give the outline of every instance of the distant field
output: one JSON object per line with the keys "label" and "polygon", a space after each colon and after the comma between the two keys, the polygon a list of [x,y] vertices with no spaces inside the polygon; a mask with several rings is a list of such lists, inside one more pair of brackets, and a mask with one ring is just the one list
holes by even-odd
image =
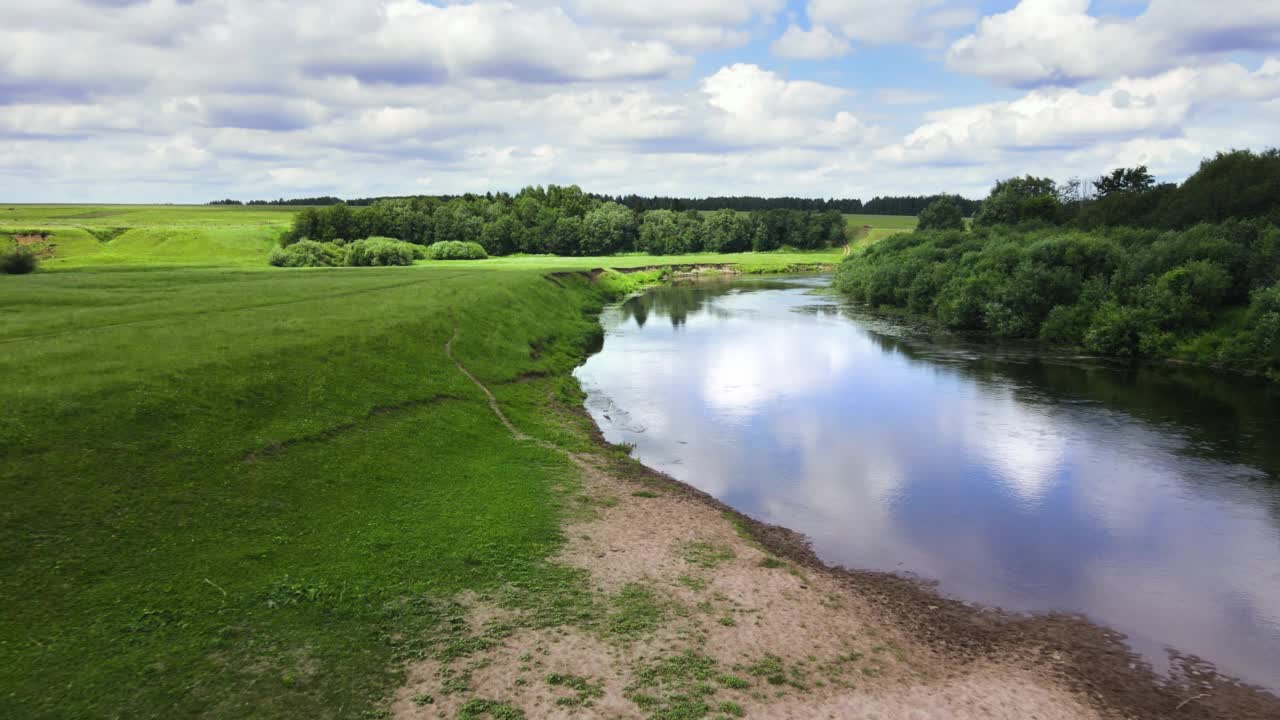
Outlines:
{"label": "distant field", "polygon": [[[48,269],[97,266],[143,265],[168,266],[260,266],[301,207],[297,206],[39,205],[0,205],[0,244],[7,244],[12,236],[33,233],[47,234],[42,246],[48,254],[43,265]],[[671,257],[628,255],[600,258],[508,257],[482,261],[483,267],[517,269],[615,267],[635,267],[659,264],[739,263],[750,269],[781,268],[793,262],[829,263],[839,261],[840,250],[799,253],[747,253],[728,255],[702,254]],[[850,227],[854,232],[853,247],[862,247],[915,225],[915,218],[898,216],[846,215]]]}
{"label": "distant field", "polygon": [[281,232],[289,226],[298,207],[179,206],[0,205],[0,235],[20,235],[24,233],[41,233],[49,235],[41,246],[50,256],[46,258],[46,267],[143,264],[152,265],[254,265],[263,263]]}
{"label": "distant field", "polygon": [[917,224],[917,218],[913,216],[897,216],[854,214],[845,214],[845,218],[850,231],[850,245],[855,249],[866,247],[894,234],[913,230]]}
{"label": "distant field", "polygon": [[913,216],[879,215],[853,214],[845,214],[846,220],[850,227],[859,227],[868,226],[874,229],[913,230],[917,224],[917,218]]}
{"label": "distant field", "polygon": [[124,227],[184,226],[214,227],[237,226],[287,226],[301,206],[271,206],[143,205],[0,205],[0,226],[17,226],[34,225]]}

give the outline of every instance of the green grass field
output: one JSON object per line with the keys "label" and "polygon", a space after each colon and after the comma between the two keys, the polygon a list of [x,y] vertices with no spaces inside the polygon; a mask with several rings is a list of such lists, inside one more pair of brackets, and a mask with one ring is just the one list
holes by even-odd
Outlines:
{"label": "green grass field", "polygon": [[[57,208],[12,210],[0,232],[50,230],[57,254],[32,275],[0,277],[0,492],[6,500],[0,508],[0,718],[326,718],[379,717],[389,692],[402,680],[404,660],[457,643],[456,593],[501,591],[557,614],[568,612],[548,600],[576,582],[550,561],[577,477],[561,453],[512,439],[489,410],[484,395],[447,359],[444,346],[456,331],[455,356],[488,386],[521,429],[563,447],[592,448],[587,418],[569,411],[582,401],[570,372],[600,332],[594,314],[605,300],[655,278],[657,273],[570,275],[547,282],[547,271],[676,263],[739,263],[756,270],[838,260],[841,252],[715,256],[584,258],[519,257],[396,268],[275,269],[262,261],[286,212],[229,209],[128,208],[108,217],[84,218],[102,209]],[[91,219],[129,228],[103,243],[77,223]]]}
{"label": "green grass field", "polygon": [[0,236],[35,232],[50,233],[47,249],[53,254],[45,263],[48,268],[97,265],[261,265],[281,234],[289,225],[297,209],[290,207],[158,206],[0,205]]}

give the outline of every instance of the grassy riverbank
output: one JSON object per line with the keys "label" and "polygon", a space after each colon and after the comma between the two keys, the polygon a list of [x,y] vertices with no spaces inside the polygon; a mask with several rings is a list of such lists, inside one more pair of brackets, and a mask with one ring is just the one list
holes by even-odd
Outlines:
{"label": "grassy riverbank", "polygon": [[419,647],[441,619],[434,604],[463,589],[484,591],[516,579],[536,583],[559,540],[560,497],[575,482],[567,463],[556,454],[512,440],[487,409],[484,398],[445,358],[444,346],[457,327],[456,354],[495,387],[539,373],[555,378],[501,392],[514,410],[561,385],[596,330],[592,312],[609,292],[635,281],[551,284],[539,274],[417,268],[402,271],[262,272],[139,269],[0,278],[2,370],[0,445],[3,449],[3,593],[7,605],[0,629],[0,713],[8,717],[346,717],[339,709],[372,706],[392,681],[396,657]]}
{"label": "grassy riverbank", "polygon": [[[456,331],[453,352],[494,394],[523,430],[572,449],[590,444],[587,420],[547,412],[550,398],[575,407],[578,391],[568,374],[599,333],[594,313],[606,299],[656,278],[658,272],[606,273],[590,281],[573,268],[599,267],[601,260],[514,258],[472,268],[440,263],[407,268],[306,270],[132,267],[45,270],[29,276],[0,277],[0,408],[0,490],[8,500],[0,514],[0,585],[8,606],[0,625],[0,714],[10,717],[352,717],[354,708],[378,708],[397,679],[401,663],[451,631],[448,601],[460,592],[561,584],[563,569],[546,561],[560,545],[562,521],[578,477],[561,453],[514,440],[490,412],[484,396],[446,357],[445,346]],[[777,268],[813,257],[771,254],[758,261]],[[724,262],[724,256],[670,261]]]}

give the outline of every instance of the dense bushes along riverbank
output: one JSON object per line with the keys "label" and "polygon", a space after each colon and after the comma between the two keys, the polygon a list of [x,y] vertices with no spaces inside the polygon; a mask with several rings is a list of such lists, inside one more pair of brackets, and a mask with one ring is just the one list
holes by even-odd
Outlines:
{"label": "dense bushes along riverbank", "polygon": [[1051,229],[981,228],[974,231],[933,231],[893,236],[841,265],[835,283],[840,290],[872,306],[888,306],[930,316],[948,328],[986,333],[999,338],[1033,338],[1113,356],[1177,358],[1280,374],[1280,229],[1260,221],[1233,221],[1216,225],[1201,225],[1182,232],[1120,228],[1096,233]]}
{"label": "dense bushes along riverbank", "polygon": [[303,210],[280,242],[284,248],[303,240],[326,242],[384,236],[423,246],[443,241],[471,242],[480,245],[490,256],[518,253],[595,256],[635,250],[653,255],[716,252],[770,251],[786,246],[804,250],[844,245],[846,224],[840,212],[773,209],[744,214],[729,210],[710,212],[659,210],[635,212],[615,202],[603,202],[582,192],[577,186],[527,188],[516,195],[472,196],[445,201],[430,197],[384,200],[358,209],[343,204]]}
{"label": "dense bushes along riverbank", "polygon": [[837,274],[836,287],[862,302],[931,316],[947,328],[984,333],[999,338],[1032,338],[1112,356],[1172,358],[1260,371],[1280,379],[1280,211],[1280,150],[1260,153],[1237,151],[1210,158],[1182,185],[1155,185],[1145,167],[1121,168],[1092,182],[1097,196],[1082,199],[1077,181],[1062,187],[1050,179],[1027,176],[998,182],[973,219],[973,230],[967,233],[956,209],[943,200],[922,212],[917,233],[892,237],[847,260]]}

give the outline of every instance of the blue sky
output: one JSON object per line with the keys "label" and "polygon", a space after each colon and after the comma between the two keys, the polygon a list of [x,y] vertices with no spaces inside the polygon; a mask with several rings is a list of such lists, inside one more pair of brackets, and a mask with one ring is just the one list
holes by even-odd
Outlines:
{"label": "blue sky", "polygon": [[222,197],[356,196],[520,189],[524,184],[575,183],[595,192],[694,195],[738,194],[864,197],[949,191],[980,197],[999,178],[1020,174],[1091,178],[1119,165],[1147,164],[1162,179],[1179,180],[1217,150],[1280,145],[1280,3],[1268,0],[1209,3],[1202,0],[1030,0],[995,2],[956,0],[653,0],[642,3],[590,0],[367,1],[333,0],[44,0],[38,4],[5,3],[0,15],[0,201],[199,202]]}

